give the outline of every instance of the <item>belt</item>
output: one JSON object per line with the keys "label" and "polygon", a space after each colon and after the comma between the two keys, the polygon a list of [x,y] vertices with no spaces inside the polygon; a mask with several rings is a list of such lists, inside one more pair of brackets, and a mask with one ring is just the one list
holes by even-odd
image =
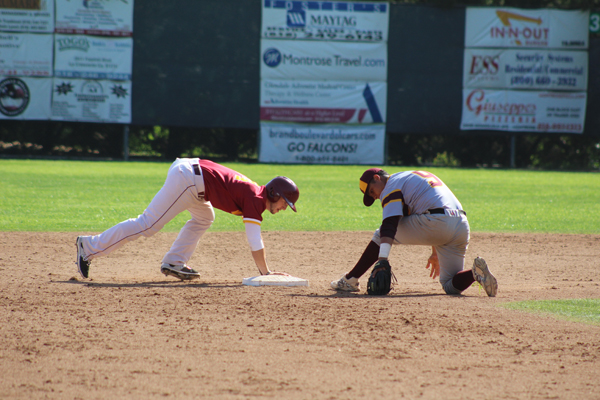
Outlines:
{"label": "belt", "polygon": [[[200,169],[199,164],[194,164],[192,165],[195,175],[200,176],[202,176],[201,170]],[[199,192],[198,194],[198,198],[200,199],[204,199],[205,197],[205,192]]]}
{"label": "belt", "polygon": [[[435,209],[431,209],[427,211],[431,214],[446,214],[446,209],[442,208],[437,208]],[[466,211],[462,210],[456,210],[460,213],[466,216],[467,215]]]}

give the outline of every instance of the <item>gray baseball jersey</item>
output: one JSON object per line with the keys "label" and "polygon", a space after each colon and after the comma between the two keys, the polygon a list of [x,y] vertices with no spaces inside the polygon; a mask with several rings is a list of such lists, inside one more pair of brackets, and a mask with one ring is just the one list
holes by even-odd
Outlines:
{"label": "gray baseball jersey", "polygon": [[443,208],[451,210],[462,210],[462,206],[456,197],[448,187],[437,177],[431,173],[423,171],[406,171],[393,174],[389,178],[380,196],[383,212],[383,219],[394,216],[405,216],[425,213],[429,210],[434,209]]}

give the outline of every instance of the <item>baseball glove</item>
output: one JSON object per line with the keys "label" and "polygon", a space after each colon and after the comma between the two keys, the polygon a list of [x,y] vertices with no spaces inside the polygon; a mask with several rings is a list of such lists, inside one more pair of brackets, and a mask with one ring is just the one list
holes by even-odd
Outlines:
{"label": "baseball glove", "polygon": [[375,265],[368,280],[367,291],[368,295],[387,295],[390,291],[392,287],[392,279],[394,283],[397,281],[391,269],[390,263],[386,260],[379,260]]}

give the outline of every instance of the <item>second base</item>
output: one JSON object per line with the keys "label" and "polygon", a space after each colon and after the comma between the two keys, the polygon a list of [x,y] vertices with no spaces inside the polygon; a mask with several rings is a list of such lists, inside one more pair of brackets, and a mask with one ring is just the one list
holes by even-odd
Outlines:
{"label": "second base", "polygon": [[242,284],[250,286],[308,286],[308,280],[291,276],[281,275],[261,275],[259,276],[251,277],[243,279]]}

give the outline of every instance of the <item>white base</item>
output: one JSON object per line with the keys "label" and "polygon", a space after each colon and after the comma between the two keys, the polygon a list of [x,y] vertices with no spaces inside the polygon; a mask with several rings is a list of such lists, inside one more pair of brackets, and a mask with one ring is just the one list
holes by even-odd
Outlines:
{"label": "white base", "polygon": [[281,275],[262,275],[253,277],[244,278],[242,282],[243,285],[254,286],[308,286],[308,280],[295,277],[291,276]]}

